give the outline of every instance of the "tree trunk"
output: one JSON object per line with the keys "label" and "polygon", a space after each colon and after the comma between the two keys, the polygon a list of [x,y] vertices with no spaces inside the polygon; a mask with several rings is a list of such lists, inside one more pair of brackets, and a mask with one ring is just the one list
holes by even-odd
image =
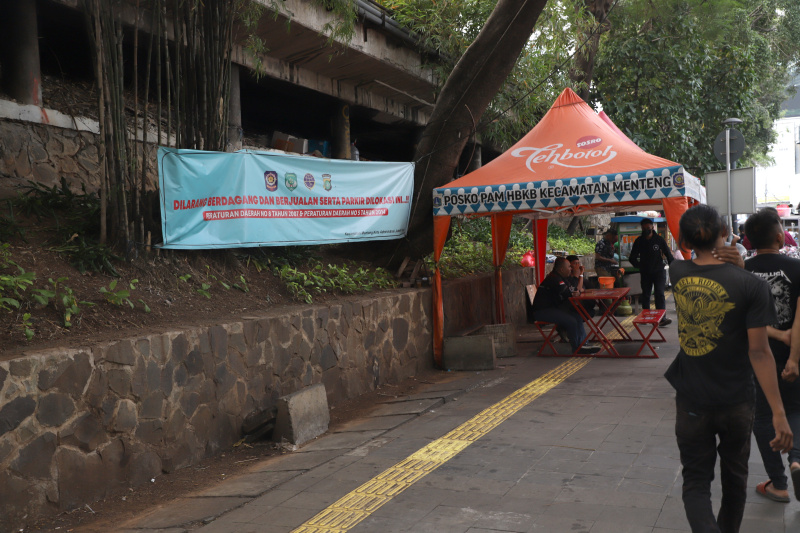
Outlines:
{"label": "tree trunk", "polygon": [[580,42],[588,39],[581,50],[576,53],[574,66],[570,71],[570,78],[574,83],[578,94],[583,100],[588,101],[590,88],[593,77],[593,73],[596,57],[599,50],[600,35],[610,29],[610,24],[606,18],[611,5],[611,0],[584,0],[584,7],[594,18],[598,24],[597,28],[592,28],[591,33],[586,33],[578,37]]}
{"label": "tree trunk", "polygon": [[420,258],[432,252],[432,189],[452,180],[462,151],[492,99],[498,91],[511,71],[528,40],[547,0],[499,0],[480,33],[461,58],[448,78],[438,98],[430,120],[423,132],[415,154],[415,195],[409,227],[409,237],[396,246],[388,259],[390,264],[398,263],[406,256]]}

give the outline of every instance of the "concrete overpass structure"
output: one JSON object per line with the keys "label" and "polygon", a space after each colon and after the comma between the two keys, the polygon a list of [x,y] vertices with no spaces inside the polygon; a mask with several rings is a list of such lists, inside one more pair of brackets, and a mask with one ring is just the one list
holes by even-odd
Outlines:
{"label": "concrete overpass structure", "polygon": [[[234,44],[230,110],[231,148],[239,148],[243,140],[259,139],[264,146],[275,131],[309,139],[332,141],[334,157],[349,157],[350,142],[356,141],[361,153],[370,159],[409,160],[421,129],[427,122],[435,100],[435,74],[424,65],[424,57],[413,36],[393,22],[384,9],[368,0],[357,0],[359,16],[351,42],[331,44],[322,33],[326,25],[337,22],[334,15],[308,0],[285,0],[279,13],[262,17],[256,32],[269,50],[259,57],[263,76],[255,76],[256,61],[244,47],[244,34]],[[61,108],[67,119],[50,109],[46,98],[48,78],[90,84],[94,82],[93,58],[82,0],[4,0],[0,5],[0,30],[5,36],[0,42],[0,121],[36,122],[83,131],[98,131],[95,121]],[[134,0],[127,0],[121,17],[126,28],[125,49],[126,64],[133,53],[132,28],[139,26],[141,44],[149,33],[152,16],[145,8],[151,3],[143,1],[137,22]],[[0,154],[0,177],[19,178],[26,165],[13,165]],[[252,0],[269,8],[272,4],[264,0]]]}

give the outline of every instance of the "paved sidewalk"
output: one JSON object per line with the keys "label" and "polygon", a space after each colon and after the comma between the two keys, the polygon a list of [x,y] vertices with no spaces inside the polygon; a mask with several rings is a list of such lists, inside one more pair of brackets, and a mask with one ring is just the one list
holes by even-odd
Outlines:
{"label": "paved sidewalk", "polygon": [[[660,359],[582,359],[583,367],[574,358],[534,357],[538,344],[523,343],[520,357],[499,359],[497,370],[479,373],[460,373],[458,381],[432,386],[423,392],[377,406],[371,417],[358,420],[336,433],[325,435],[294,453],[262,462],[247,474],[225,481],[213,489],[168,503],[119,528],[126,532],[279,533],[292,531],[423,532],[665,533],[689,530],[682,506],[680,466],[675,442],[673,390],[662,376],[677,350],[675,313],[668,311],[674,322],[663,330],[668,343],[658,343]],[[742,533],[800,532],[800,503],[778,504],[756,495],[754,486],[766,478],[754,441],[750,464],[750,486]],[[456,428],[480,426],[470,421],[481,413],[481,420],[501,420],[473,442],[443,437]],[[436,468],[422,472],[405,459],[421,450]],[[563,365],[574,366],[569,377],[538,378]],[[303,524],[323,512],[330,526],[315,529]],[[712,489],[716,506],[720,502],[719,482]],[[405,474],[405,491],[396,489]],[[445,448],[456,445],[459,451],[450,453]],[[365,491],[373,500],[363,500]]]}

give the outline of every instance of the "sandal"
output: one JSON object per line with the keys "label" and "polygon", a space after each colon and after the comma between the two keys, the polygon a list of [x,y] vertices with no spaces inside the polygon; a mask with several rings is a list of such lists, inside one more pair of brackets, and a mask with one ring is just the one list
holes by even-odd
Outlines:
{"label": "sandal", "polygon": [[795,496],[798,501],[800,501],[800,464],[794,463],[790,467],[791,477],[793,484]]}
{"label": "sandal", "polygon": [[[756,487],[756,491],[763,496],[776,502],[783,503],[789,503],[790,500],[788,496],[781,496],[772,492],[767,491],[767,487],[772,483],[771,479],[760,483]],[[800,469],[797,470],[800,471]]]}

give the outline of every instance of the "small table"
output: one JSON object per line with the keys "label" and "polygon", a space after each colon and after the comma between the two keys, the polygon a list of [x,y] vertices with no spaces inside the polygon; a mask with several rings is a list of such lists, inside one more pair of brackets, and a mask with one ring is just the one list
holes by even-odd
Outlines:
{"label": "small table", "polygon": [[[630,291],[629,287],[607,289],[589,289],[571,297],[570,301],[574,307],[583,318],[590,331],[586,338],[573,355],[581,355],[577,353],[588,340],[592,338],[601,344],[602,348],[600,352],[591,355],[602,357],[622,357],[614,347],[612,341],[604,334],[603,329],[610,323],[624,341],[629,341],[633,340],[626,330],[617,319],[614,313],[617,308]],[[596,301],[601,312],[600,316],[592,317],[583,305],[581,301]]]}

